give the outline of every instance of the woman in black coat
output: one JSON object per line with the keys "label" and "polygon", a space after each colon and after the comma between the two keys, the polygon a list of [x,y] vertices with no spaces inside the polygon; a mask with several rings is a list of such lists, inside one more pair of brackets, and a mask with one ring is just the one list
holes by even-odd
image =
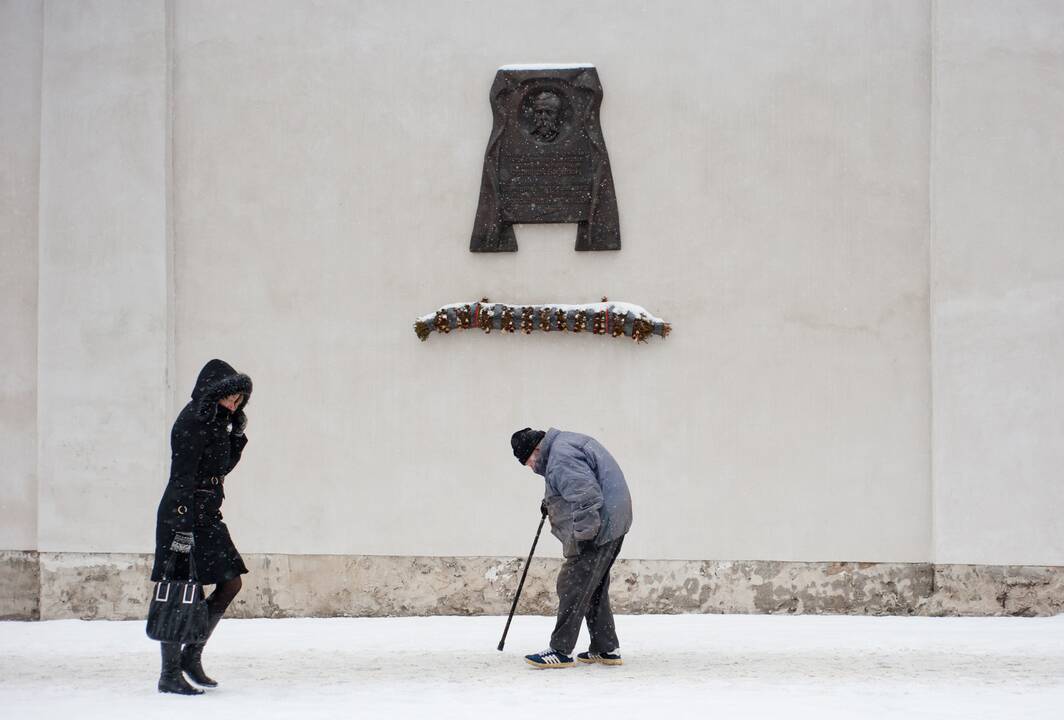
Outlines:
{"label": "woman in black coat", "polygon": [[[153,582],[162,580],[169,563],[174,563],[170,578],[188,577],[190,556],[194,561],[199,583],[216,586],[207,600],[212,632],[241,587],[241,575],[248,571],[231,539],[220,510],[224,495],[224,478],[238,463],[248,438],[244,434],[247,420],[244,410],[252,390],[252,380],[219,359],[207,363],[200,373],[189,403],[182,410],[173,426],[171,436],[172,460],[169,481],[158,508]],[[190,695],[203,693],[184,680],[182,670],[199,685],[213,687],[218,685],[204,673],[200,662],[205,642],[196,644],[162,643],[162,668],[158,691]]]}

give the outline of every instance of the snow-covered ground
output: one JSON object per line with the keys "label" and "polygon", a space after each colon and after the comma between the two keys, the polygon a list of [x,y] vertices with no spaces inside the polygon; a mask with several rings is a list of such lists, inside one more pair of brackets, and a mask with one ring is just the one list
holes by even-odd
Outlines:
{"label": "snow-covered ground", "polygon": [[205,655],[204,666],[222,685],[200,697],[160,696],[156,692],[158,646],[145,638],[141,622],[86,622],[0,623],[0,717],[111,720],[158,718],[373,718],[435,720],[439,718],[603,718],[672,718],[870,720],[875,718],[1064,719],[1064,617],[1035,619],[991,618],[957,619],[838,617],[692,616],[618,617],[626,664],[622,667],[582,666],[561,670],[534,670],[523,663],[522,654],[546,647],[551,618],[516,617],[505,653],[495,651],[504,618],[452,618],[224,620]]}

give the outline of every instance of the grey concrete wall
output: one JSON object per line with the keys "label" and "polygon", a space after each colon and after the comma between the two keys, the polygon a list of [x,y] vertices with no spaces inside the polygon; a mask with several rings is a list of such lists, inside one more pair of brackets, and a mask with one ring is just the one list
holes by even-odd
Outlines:
{"label": "grey concrete wall", "polygon": [[[615,453],[630,479],[637,508],[630,555],[648,558],[923,561],[930,553],[928,270],[929,15],[926,4],[907,2],[680,2],[658,11],[642,2],[451,3],[233,2],[225,6],[194,0],[176,4],[174,148],[178,398],[184,399],[202,362],[218,354],[256,378],[246,459],[228,484],[227,517],[245,550],[263,552],[411,555],[518,555],[528,541],[523,522],[534,525],[542,485],[511,459],[508,434],[521,426],[556,426],[595,434]],[[620,253],[574,254],[575,227],[521,226],[518,254],[473,256],[467,250],[491,120],[487,96],[497,65],[541,60],[595,62],[605,88],[602,121],[619,197],[624,248]],[[437,336],[420,345],[411,330],[413,319],[445,302],[484,296],[507,301],[596,301],[603,295],[643,304],[674,323],[674,336],[644,347],[589,337]]]}
{"label": "grey concrete wall", "polygon": [[[40,602],[41,590],[39,557],[35,551],[0,551],[0,620],[40,620]],[[116,576],[112,576],[108,582],[117,585],[122,581]]]}
{"label": "grey concrete wall", "polygon": [[[1064,255],[1056,239],[1061,222],[1064,6],[1051,2],[674,2],[666,13],[640,2],[455,3],[89,2],[0,2],[0,231],[0,332],[18,348],[0,364],[0,548],[21,551],[0,563],[0,614],[59,616],[85,606],[77,580],[100,586],[99,617],[136,613],[152,535],[154,509],[167,474],[167,430],[202,361],[221,355],[256,377],[247,459],[227,483],[226,515],[238,544],[255,565],[243,614],[495,611],[503,595],[477,579],[527,549],[541,484],[510,459],[506,438],[515,426],[552,424],[595,434],[614,450],[631,480],[637,515],[624,567],[636,577],[629,610],[1040,613],[1058,610],[1064,527],[1059,519],[1064,342]],[[497,64],[539,60],[596,62],[607,93],[601,116],[618,187],[624,251],[576,255],[572,226],[518,228],[518,254],[481,257],[466,252],[490,118],[486,94]],[[440,303],[486,295],[501,301],[582,301],[607,296],[641,303],[675,323],[673,337],[641,347],[592,337],[448,336],[417,343],[410,323]],[[547,602],[546,574],[533,583],[532,608]]]}
{"label": "grey concrete wall", "polygon": [[1004,563],[1064,564],[1064,483],[1060,482],[1064,451],[1064,247],[1062,242],[1064,169],[1064,7],[1058,2],[940,2],[935,4],[933,201],[934,205],[933,277],[934,497],[935,561],[945,563]]}
{"label": "grey concrete wall", "polygon": [[45,3],[40,172],[39,346],[39,548],[55,551],[72,549],[143,550],[151,545],[157,488],[168,462],[167,363],[168,329],[166,158],[168,135],[166,16],[164,2],[94,0]]}
{"label": "grey concrete wall", "polygon": [[40,1],[1,0],[0,5],[0,336],[4,350],[0,367],[0,549],[32,550],[37,548],[37,290],[38,190],[42,32],[42,10]]}
{"label": "grey concrete wall", "polygon": [[[620,613],[718,613],[922,615],[1049,615],[1064,611],[1064,567],[936,566],[925,563],[822,563],[674,561],[620,559],[614,570],[611,600]],[[249,555],[244,587],[230,611],[236,617],[464,615],[506,614],[522,570],[523,558],[482,557],[468,558],[428,557]],[[21,587],[39,581],[41,619],[143,619],[151,587],[147,580],[152,556],[143,554],[40,553],[39,577],[27,572],[39,564],[35,555],[8,553],[0,557],[0,577],[12,577],[20,566]],[[521,614],[552,614],[555,609],[554,581],[560,561],[538,558],[531,567],[519,608]],[[0,616],[19,616],[13,609],[20,598],[0,594]]]}

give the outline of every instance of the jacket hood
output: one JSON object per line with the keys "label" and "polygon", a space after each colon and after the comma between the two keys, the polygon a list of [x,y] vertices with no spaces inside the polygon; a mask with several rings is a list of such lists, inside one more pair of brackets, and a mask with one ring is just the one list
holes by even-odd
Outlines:
{"label": "jacket hood", "polygon": [[231,394],[242,393],[245,398],[238,411],[242,410],[248,403],[253,387],[252,380],[248,375],[240,373],[227,363],[219,359],[212,359],[201,369],[191,396],[193,401],[197,403],[198,415],[205,420],[213,419],[218,413],[218,400]]}
{"label": "jacket hood", "polygon": [[535,467],[532,469],[535,473],[545,477],[545,473],[551,449],[555,439],[560,432],[557,428],[549,428],[539,445],[540,455]]}

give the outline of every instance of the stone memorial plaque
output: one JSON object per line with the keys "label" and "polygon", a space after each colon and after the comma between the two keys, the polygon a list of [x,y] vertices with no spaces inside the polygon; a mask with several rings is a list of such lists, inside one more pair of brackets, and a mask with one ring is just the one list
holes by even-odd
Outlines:
{"label": "stone memorial plaque", "polygon": [[576,250],[619,250],[621,246],[616,199],[609,160],[598,117],[603,93],[596,69],[590,65],[543,65],[539,66],[504,66],[498,70],[489,97],[495,121],[485,155],[479,203],[470,245],[471,252],[512,252],[518,250],[513,223],[578,223]]}

